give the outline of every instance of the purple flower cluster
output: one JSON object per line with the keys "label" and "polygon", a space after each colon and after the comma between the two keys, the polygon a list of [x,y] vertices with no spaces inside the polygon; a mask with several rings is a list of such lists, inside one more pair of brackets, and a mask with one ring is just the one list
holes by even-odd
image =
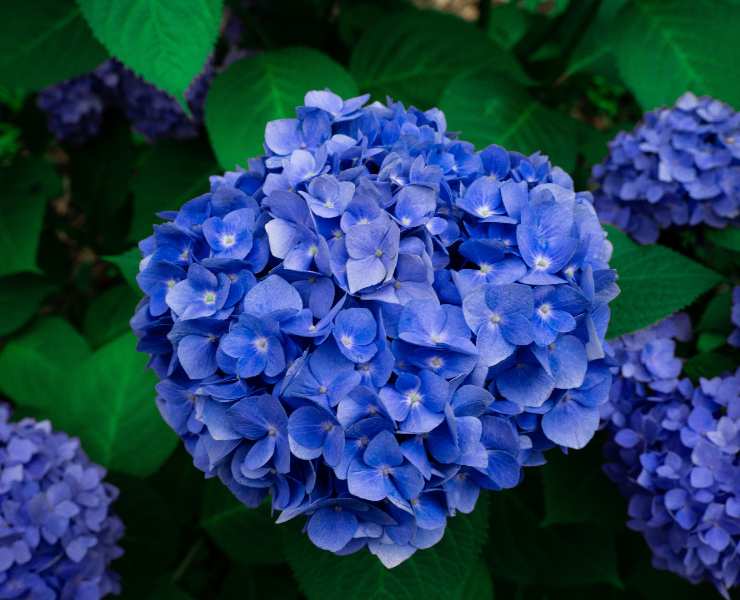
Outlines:
{"label": "purple flower cluster", "polygon": [[0,409],[0,529],[0,598],[32,598],[36,600],[47,600],[81,598],[92,600],[120,591],[117,576],[108,569],[109,563],[123,553],[117,544],[123,533],[123,524],[110,511],[110,506],[117,496],[119,490],[103,481],[105,470],[89,460],[80,447],[79,441],[60,432],[53,432],[49,423],[26,419],[14,423],[8,422],[9,410],[4,405]]}
{"label": "purple flower cluster", "polygon": [[99,133],[105,111],[119,109],[130,122],[132,127],[151,141],[164,138],[185,139],[196,136],[202,123],[204,102],[214,71],[212,64],[208,62],[204,70],[193,82],[185,95],[188,105],[192,112],[192,118],[188,117],[174,98],[145,81],[113,58],[100,65],[95,71],[49,87],[38,94],[38,105],[47,115],[49,130],[60,140],[75,143],[83,143]]}
{"label": "purple flower cluster", "polygon": [[631,132],[620,132],[609,145],[610,152],[605,161],[593,168],[593,180],[597,187],[594,193],[594,203],[601,220],[615,225],[641,243],[655,243],[662,229],[677,226],[704,224],[717,229],[740,224],[740,114],[724,103],[708,97],[699,98],[687,92],[677,102],[674,108],[657,110],[646,114],[643,121]]}
{"label": "purple flower cluster", "polygon": [[740,286],[736,286],[733,290],[732,297],[732,304],[731,321],[734,326],[734,328],[728,339],[728,343],[732,346],[736,347],[740,347]]}
{"label": "purple flower cluster", "polygon": [[740,371],[724,378],[702,379],[696,388],[689,379],[681,378],[681,361],[675,357],[675,339],[690,338],[690,328],[686,315],[679,315],[636,335],[626,336],[613,344],[614,357],[620,368],[604,416],[612,437],[606,448],[606,472],[629,500],[629,527],[642,533],[653,553],[653,563],[656,568],[669,570],[695,583],[710,580],[725,597],[737,581],[740,563],[740,463],[737,456],[740,445]]}
{"label": "purple flower cluster", "polygon": [[160,379],[157,403],[164,418],[183,439],[198,468],[221,479],[244,504],[256,506],[269,494],[282,522],[300,515],[308,516],[307,533],[316,546],[344,555],[367,547],[389,568],[442,538],[448,516],[473,510],[481,488],[497,490],[518,485],[521,467],[543,463],[543,451],[556,445],[582,448],[598,428],[599,406],[607,401],[611,378],[603,348],[610,301],[618,292],[608,261],[611,250],[587,193],[575,193],[570,177],[538,153],[528,157],[493,145],[480,152],[446,132],[444,113],[405,108],[399,103],[366,105],[367,96],[344,100],[329,91],[311,91],[294,118],[269,122],[265,131],[265,156],[249,161],[249,169],[211,178],[211,191],[184,204],[139,245],[143,254],[138,281],[146,296],[130,322]]}

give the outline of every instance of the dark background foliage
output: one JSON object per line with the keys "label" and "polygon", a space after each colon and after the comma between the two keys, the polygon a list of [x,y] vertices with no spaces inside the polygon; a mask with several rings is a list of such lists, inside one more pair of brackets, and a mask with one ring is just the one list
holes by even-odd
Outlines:
{"label": "dark background foliage", "polygon": [[[716,591],[652,569],[647,549],[639,535],[625,529],[626,505],[601,472],[603,437],[597,437],[587,449],[567,455],[551,453],[547,467],[527,470],[523,484],[510,492],[484,494],[474,514],[451,519],[444,541],[389,572],[366,552],[342,559],[316,549],[292,525],[272,525],[268,508],[247,511],[216,481],[205,481],[156,412],[153,400],[154,375],[147,370],[127,324],[140,294],[134,282],[139,256],[134,243],[148,234],[156,211],[174,208],[207,188],[208,177],[260,153],[265,121],[290,115],[307,90],[328,87],[345,96],[359,91],[445,111],[449,126],[480,147],[494,142],[522,152],[545,151],[585,188],[591,166],[604,157],[608,140],[621,128],[631,128],[645,110],[672,103],[685,90],[712,95],[740,107],[739,2],[728,0],[526,0],[503,2],[371,0],[237,0],[224,2],[244,27],[240,46],[255,52],[216,77],[206,102],[205,128],[195,141],[146,143],[119,114],[106,114],[101,135],[81,147],[54,142],[35,103],[38,90],[91,70],[111,55],[178,99],[213,50],[223,8],[221,0],[144,0],[136,3],[96,0],[5,0],[0,6],[0,391],[16,414],[52,419],[54,426],[81,438],[92,459],[106,466],[122,494],[115,507],[126,524],[125,555],[113,566],[122,575],[124,598],[188,599],[317,598],[489,598],[538,599],[708,598]],[[729,291],[740,248],[737,230],[718,234],[701,230],[664,235],[659,246],[639,247],[612,229],[622,294],[614,304],[610,337],[639,329],[688,306],[699,331],[697,342],[679,349],[693,378],[718,373],[739,362],[723,347],[729,328]]]}

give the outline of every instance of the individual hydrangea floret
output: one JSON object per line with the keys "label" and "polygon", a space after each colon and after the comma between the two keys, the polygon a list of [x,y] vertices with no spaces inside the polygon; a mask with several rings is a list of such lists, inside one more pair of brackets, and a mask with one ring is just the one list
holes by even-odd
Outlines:
{"label": "individual hydrangea floret", "polygon": [[0,493],[2,536],[0,543],[0,598],[32,598],[36,600],[52,600],[64,598],[96,599],[121,591],[117,575],[108,569],[109,563],[123,553],[117,544],[123,534],[123,524],[111,511],[111,505],[118,495],[118,489],[104,481],[106,470],[90,461],[80,447],[79,441],[61,432],[54,432],[49,423],[27,419],[17,422],[8,422],[9,412],[6,406],[0,406]]}
{"label": "individual hydrangea floret", "polygon": [[731,321],[734,327],[728,339],[728,343],[732,346],[736,347],[740,347],[740,286],[736,286],[733,290],[732,297]]}
{"label": "individual hydrangea floret", "polygon": [[157,402],[164,418],[182,438],[197,467],[221,479],[242,502],[254,507],[269,495],[281,522],[303,515],[310,539],[319,547],[344,555],[366,547],[390,568],[441,539],[448,517],[473,510],[481,488],[495,490],[517,486],[523,466],[542,464],[544,451],[554,446],[580,448],[593,436],[612,380],[603,348],[610,301],[618,291],[608,261],[611,251],[587,193],[575,193],[570,177],[538,153],[528,157],[493,145],[479,152],[446,131],[444,114],[435,108],[424,112],[395,103],[367,103],[367,95],[345,100],[328,91],[311,91],[293,118],[267,123],[264,155],[249,162],[249,168],[211,177],[211,191],[184,204],[139,245],[143,254],[138,280],[146,295],[130,322],[160,379]]}
{"label": "individual hydrangea floret", "polygon": [[640,243],[655,243],[662,229],[703,224],[716,228],[740,225],[740,115],[728,105],[708,97],[698,98],[689,92],[680,97],[674,107],[660,109],[646,114],[642,122],[631,132],[620,132],[609,145],[609,154],[603,163],[593,167],[593,181],[597,187],[594,193],[594,204],[602,221],[616,225]]}
{"label": "individual hydrangea floret", "polygon": [[606,472],[628,499],[629,527],[642,533],[653,553],[653,563],[656,568],[669,570],[693,582],[710,581],[728,599],[731,587],[736,585],[740,568],[740,462],[737,457],[740,446],[740,370],[733,375],[701,380],[697,387],[681,375],[681,361],[675,355],[675,340],[687,341],[692,335],[687,315],[676,315],[646,330],[622,338],[610,344],[617,371],[609,402],[603,408],[604,422],[611,436],[606,448]]}

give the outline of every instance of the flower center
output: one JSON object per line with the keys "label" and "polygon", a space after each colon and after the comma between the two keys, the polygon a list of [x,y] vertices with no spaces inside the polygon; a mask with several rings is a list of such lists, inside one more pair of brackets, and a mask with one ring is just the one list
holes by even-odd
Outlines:
{"label": "flower center", "polygon": [[416,391],[410,391],[406,396],[408,402],[411,407],[413,407],[421,403],[423,397]]}
{"label": "flower center", "polygon": [[334,230],[332,233],[334,239],[341,239],[343,236],[343,232],[340,230]]}
{"label": "flower center", "polygon": [[173,279],[169,279],[166,283],[166,284],[169,289],[173,288],[176,284],[176,281]]}
{"label": "flower center", "polygon": [[268,342],[267,338],[263,337],[258,337],[260,338],[255,339],[253,343],[254,346],[257,350],[261,352],[265,352],[266,351],[268,346]]}
{"label": "flower center", "polygon": [[209,291],[204,294],[203,298],[203,302],[208,305],[211,305],[215,303],[216,299],[216,293],[213,291]]}
{"label": "flower center", "polygon": [[442,367],[444,363],[442,359],[443,358],[437,357],[439,356],[435,356],[431,358],[430,357],[429,362],[430,366],[434,369],[438,369]]}
{"label": "flower center", "polygon": [[433,333],[430,337],[431,341],[436,344],[438,343],[442,343],[445,341],[446,337],[443,333]]}
{"label": "flower center", "polygon": [[492,271],[492,266],[486,263],[481,263],[479,270],[480,275],[484,275]]}
{"label": "flower center", "polygon": [[392,472],[392,468],[390,466],[384,465],[378,468],[381,475],[385,476],[389,476]]}
{"label": "flower center", "polygon": [[319,392],[322,394],[323,394],[327,393],[328,389],[325,385],[321,385],[319,388]]}
{"label": "flower center", "polygon": [[376,257],[380,257],[383,256],[383,250],[379,248],[375,250],[375,255]]}
{"label": "flower center", "polygon": [[189,250],[188,248],[184,248],[179,256],[179,258],[182,260],[187,260],[189,256]]}
{"label": "flower center", "polygon": [[226,247],[230,247],[234,245],[236,242],[236,236],[232,234],[226,234],[221,237],[221,242],[222,246]]}
{"label": "flower center", "polygon": [[535,267],[538,269],[543,270],[547,269],[550,265],[551,263],[549,259],[545,256],[538,256],[535,261]]}
{"label": "flower center", "polygon": [[334,424],[332,422],[328,421],[324,421],[321,425],[321,426],[324,431],[329,432],[334,428]]}
{"label": "flower center", "polygon": [[268,425],[267,430],[267,432],[268,436],[273,437],[277,436],[278,431],[277,430],[273,425]]}
{"label": "flower center", "polygon": [[480,206],[476,211],[479,216],[483,218],[489,217],[492,213],[492,212],[489,206]]}
{"label": "flower center", "polygon": [[347,335],[342,335],[341,338],[341,343],[347,348],[351,348],[353,344],[353,341],[351,337]]}
{"label": "flower center", "polygon": [[401,220],[402,225],[406,226],[410,225],[411,221],[409,217],[403,217]]}
{"label": "flower center", "polygon": [[318,253],[318,247],[315,245],[311,245],[309,248],[308,252],[310,256],[316,256]]}
{"label": "flower center", "polygon": [[497,313],[492,313],[489,318],[490,323],[494,325],[498,325],[502,320],[502,316]]}
{"label": "flower center", "polygon": [[544,318],[548,318],[550,315],[552,310],[550,305],[548,304],[543,304],[538,307],[537,311],[540,317]]}
{"label": "flower center", "polygon": [[332,208],[335,206],[333,201],[328,199],[324,201],[324,206],[328,208]]}

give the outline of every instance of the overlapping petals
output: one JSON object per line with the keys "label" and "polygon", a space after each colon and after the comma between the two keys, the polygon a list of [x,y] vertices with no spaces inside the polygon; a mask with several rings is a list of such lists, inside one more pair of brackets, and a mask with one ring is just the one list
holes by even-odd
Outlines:
{"label": "overlapping petals", "polygon": [[657,110],[646,114],[643,121],[631,132],[620,132],[609,145],[610,151],[605,161],[593,168],[595,205],[601,219],[617,226],[641,243],[655,243],[662,229],[703,224],[717,229],[740,224],[740,115],[728,105],[708,97],[698,98],[689,92],[680,97],[674,107]]}
{"label": "overlapping petals", "polygon": [[737,584],[740,571],[740,463],[737,456],[740,445],[740,372],[712,379],[701,379],[698,385],[681,376],[681,362],[674,354],[676,339],[685,340],[691,336],[686,315],[678,315],[642,332],[622,338],[613,344],[617,374],[609,402],[604,407],[604,421],[611,438],[606,448],[606,472],[629,500],[629,527],[642,533],[653,553],[653,566],[671,571],[695,583],[705,580],[712,582],[724,597],[729,598],[729,590]]}
{"label": "overlapping petals", "polygon": [[182,438],[197,467],[220,478],[244,504],[255,506],[269,495],[281,522],[302,515],[309,538],[319,547],[344,555],[366,548],[390,568],[442,538],[448,516],[473,511],[480,489],[500,490],[518,485],[524,467],[543,463],[543,452],[556,445],[580,449],[594,434],[611,379],[603,348],[609,302],[618,292],[608,261],[611,250],[587,193],[575,193],[570,177],[538,154],[527,157],[494,145],[480,152],[446,132],[444,115],[435,109],[424,112],[398,104],[367,104],[367,96],[344,100],[328,91],[309,92],[295,117],[266,124],[265,155],[248,162],[250,168],[211,178],[211,191],[186,203],[140,245],[143,255],[138,281],[146,296],[130,322],[160,379],[157,402],[163,417]]}
{"label": "overlapping petals", "polygon": [[118,490],[104,481],[105,470],[89,460],[80,447],[79,441],[59,432],[54,432],[48,422],[36,422],[28,418],[18,422],[8,422],[9,412],[6,406],[0,406],[0,499],[3,509],[1,518],[3,535],[0,544],[0,596],[6,598],[31,598],[45,600],[60,598],[100,598],[120,591],[118,576],[108,568],[111,561],[123,554],[117,544],[123,534],[123,524],[111,511],[111,505],[118,496]]}

